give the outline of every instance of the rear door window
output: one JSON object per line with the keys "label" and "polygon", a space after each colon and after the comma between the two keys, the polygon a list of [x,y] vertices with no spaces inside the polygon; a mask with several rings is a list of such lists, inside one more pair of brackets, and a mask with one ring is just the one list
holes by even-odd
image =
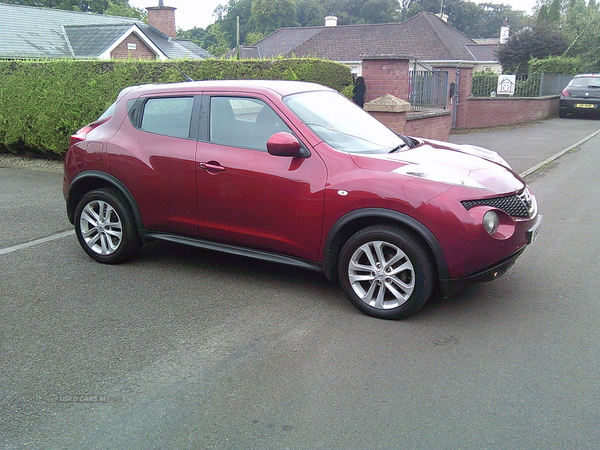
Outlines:
{"label": "rear door window", "polygon": [[194,99],[193,97],[163,97],[161,98],[151,98],[146,101],[143,110],[140,127],[142,131],[163,135],[182,138],[190,138],[190,129]]}

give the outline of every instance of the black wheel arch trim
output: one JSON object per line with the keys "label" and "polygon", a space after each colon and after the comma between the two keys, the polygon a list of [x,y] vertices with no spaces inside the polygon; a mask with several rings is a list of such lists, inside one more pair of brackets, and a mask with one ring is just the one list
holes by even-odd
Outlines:
{"label": "black wheel arch trim", "polygon": [[[131,207],[138,230],[143,230],[143,225],[142,218],[135,200],[128,188],[119,180],[115,177],[105,172],[94,170],[87,170],[76,175],[70,183],[68,196],[66,200],[68,217],[71,223],[73,223],[75,211],[78,202],[74,202],[72,198],[72,194],[77,191],[78,186],[87,181],[90,181],[94,179],[99,180],[117,189],[125,198]],[[84,189],[78,197],[81,198],[84,194],[90,190]]]}
{"label": "black wheel arch trim", "polygon": [[325,243],[323,259],[323,269],[328,279],[335,279],[337,252],[340,250],[335,248],[336,238],[342,229],[352,222],[364,219],[382,219],[388,221],[395,222],[410,229],[421,237],[430,249],[435,260],[439,278],[444,279],[450,278],[445,256],[442,247],[431,231],[427,227],[417,220],[407,215],[397,211],[380,208],[366,208],[349,212],[336,221],[329,231]]}

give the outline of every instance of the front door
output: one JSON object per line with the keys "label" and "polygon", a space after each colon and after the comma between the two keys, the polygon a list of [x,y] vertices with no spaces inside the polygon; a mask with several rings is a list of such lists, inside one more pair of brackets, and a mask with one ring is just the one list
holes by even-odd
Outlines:
{"label": "front door", "polygon": [[321,239],[326,169],[320,157],[314,152],[307,158],[273,156],[266,151],[266,141],[272,134],[282,131],[292,132],[286,124],[264,100],[246,97],[214,96],[209,100],[208,141],[199,141],[196,156],[197,171],[198,225],[200,238],[290,255],[311,260],[318,259]]}

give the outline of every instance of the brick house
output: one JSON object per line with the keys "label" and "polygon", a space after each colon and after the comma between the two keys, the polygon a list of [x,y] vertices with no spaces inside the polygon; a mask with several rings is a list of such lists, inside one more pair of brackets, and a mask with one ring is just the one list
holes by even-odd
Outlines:
{"label": "brick house", "polygon": [[[253,45],[240,47],[240,56],[250,58],[273,58],[279,56],[315,57],[340,62],[350,66],[354,74],[361,76],[363,55],[407,55],[410,60],[410,68],[416,70],[427,70],[433,67],[460,63],[473,65],[475,71],[484,69],[498,71],[500,67],[494,56],[494,51],[500,44],[481,44],[471,39],[453,27],[445,20],[445,16],[426,12],[422,12],[402,23],[351,25],[338,26],[336,17],[330,16],[325,19],[326,26],[308,27],[281,28]],[[232,57],[238,52],[233,49],[227,56]]]}
{"label": "brick house", "polygon": [[158,7],[148,7],[148,24],[136,19],[121,17],[0,3],[0,16],[2,24],[0,28],[0,59],[99,59],[103,60],[118,59],[139,59],[158,60],[181,59],[205,59],[213,56],[189,40],[176,39],[175,8],[162,5],[161,0]]}

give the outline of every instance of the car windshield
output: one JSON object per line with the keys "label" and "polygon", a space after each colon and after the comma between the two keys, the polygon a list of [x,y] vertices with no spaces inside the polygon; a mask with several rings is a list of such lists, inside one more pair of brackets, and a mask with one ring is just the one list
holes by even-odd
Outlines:
{"label": "car windshield", "polygon": [[394,151],[402,147],[405,143],[401,138],[359,107],[341,95],[334,92],[324,92],[308,92],[290,95],[284,99],[288,107],[317,135],[335,149],[351,153],[378,153]]}
{"label": "car windshield", "polygon": [[579,78],[574,78],[569,84],[570,87],[581,87],[600,88],[600,77],[581,77]]}

